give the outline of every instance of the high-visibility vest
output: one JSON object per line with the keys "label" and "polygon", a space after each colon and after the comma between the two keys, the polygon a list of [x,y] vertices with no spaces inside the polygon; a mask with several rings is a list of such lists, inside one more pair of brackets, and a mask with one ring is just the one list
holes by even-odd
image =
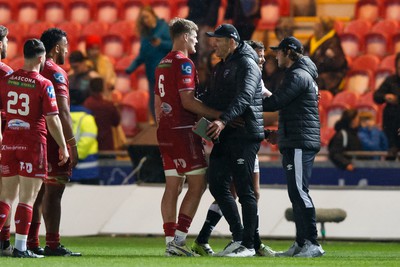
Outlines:
{"label": "high-visibility vest", "polygon": [[71,111],[72,125],[75,138],[77,143],[77,147],[79,158],[78,164],[76,166],[73,170],[71,180],[77,180],[98,178],[99,174],[98,151],[98,146],[97,135],[98,129],[93,115],[91,115],[89,110],[81,106],[71,105]]}

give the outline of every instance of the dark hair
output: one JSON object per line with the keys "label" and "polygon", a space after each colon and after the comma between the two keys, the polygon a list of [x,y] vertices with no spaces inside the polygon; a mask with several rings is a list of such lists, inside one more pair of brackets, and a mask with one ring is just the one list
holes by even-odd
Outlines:
{"label": "dark hair", "polygon": [[67,37],[67,36],[66,32],[58,28],[49,28],[49,29],[43,32],[40,38],[40,39],[43,43],[46,49],[46,53],[48,53],[61,41],[63,37]]}
{"label": "dark hair", "polygon": [[0,25],[0,41],[3,41],[4,39],[8,34],[9,33],[8,28],[2,25]]}
{"label": "dark hair", "polygon": [[23,50],[25,60],[26,59],[32,59],[37,57],[45,53],[45,49],[44,45],[40,40],[36,39],[30,39],[25,42]]}
{"label": "dark hair", "polygon": [[254,50],[257,49],[261,49],[265,50],[265,47],[263,43],[258,41],[250,40],[245,41],[247,44],[251,46]]}
{"label": "dark hair", "polygon": [[304,49],[304,47],[301,47],[301,51],[302,52],[298,53],[293,50],[289,48],[283,48],[282,50],[285,55],[289,55],[289,59],[295,62],[296,61],[303,57]]}
{"label": "dark hair", "polygon": [[145,37],[150,35],[152,29],[150,29],[143,23],[142,14],[143,11],[146,11],[153,15],[157,20],[158,18],[158,17],[151,6],[150,5],[146,5],[142,7],[139,13],[139,15],[136,22],[136,26],[138,30],[141,37]]}
{"label": "dark hair", "polygon": [[348,110],[344,110],[342,114],[340,119],[336,122],[335,126],[335,130],[338,131],[344,129],[350,129],[351,122],[355,119],[358,114],[358,111],[355,109],[346,109]]}
{"label": "dark hair", "polygon": [[170,21],[169,26],[170,35],[172,40],[173,40],[177,37],[185,33],[189,33],[192,31],[198,31],[198,26],[193,22],[189,20],[181,18],[176,17]]}
{"label": "dark hair", "polygon": [[90,92],[93,93],[99,93],[103,92],[104,88],[104,82],[103,78],[99,77],[95,77],[97,78],[92,78],[89,83]]}

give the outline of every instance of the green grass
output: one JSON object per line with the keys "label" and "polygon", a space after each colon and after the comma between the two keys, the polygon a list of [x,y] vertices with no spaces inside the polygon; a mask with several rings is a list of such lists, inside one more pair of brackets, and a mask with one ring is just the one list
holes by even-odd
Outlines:
{"label": "green grass", "polygon": [[[47,257],[43,259],[26,259],[0,258],[0,266],[49,266],[53,267],[72,266],[94,266],[98,267],[103,266],[111,267],[116,266],[135,266],[146,267],[155,266],[159,267],[164,266],[182,267],[191,266],[216,266],[220,267],[251,266],[334,266],[400,266],[400,242],[349,242],[329,241],[322,245],[327,254],[320,258],[307,259],[287,258],[264,258],[260,257],[246,258],[230,258],[202,257],[190,258],[164,257],[164,239],[160,237],[86,237],[70,238],[64,237],[62,240],[64,245],[74,251],[82,252],[83,257]],[[276,250],[285,250],[291,245],[291,241],[273,241],[263,241]],[[210,242],[216,252],[222,250],[229,240],[220,238],[213,238]],[[188,238],[191,245],[193,238]]]}

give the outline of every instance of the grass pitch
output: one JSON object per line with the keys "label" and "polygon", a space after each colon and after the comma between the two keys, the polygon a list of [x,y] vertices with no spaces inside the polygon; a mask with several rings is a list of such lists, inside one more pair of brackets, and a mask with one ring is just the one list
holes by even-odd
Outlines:
{"label": "grass pitch", "polygon": [[[0,258],[0,266],[23,266],[38,267],[43,266],[48,267],[79,266],[83,267],[90,266],[105,266],[109,267],[118,266],[131,266],[150,267],[155,266],[159,267],[164,266],[178,267],[195,266],[241,267],[246,266],[340,266],[400,266],[400,242],[349,242],[329,241],[322,245],[326,253],[324,257],[309,259],[287,258],[265,258],[261,257],[243,258],[227,258],[205,257],[188,258],[176,257],[164,257],[164,238],[160,237],[105,237],[94,237],[62,238],[63,244],[72,250],[81,252],[83,257],[47,257],[43,259],[26,259]],[[270,241],[264,240],[264,243],[269,245],[275,250],[285,250],[291,245],[292,241]],[[210,243],[215,251],[221,251],[230,240],[221,238],[211,238]],[[193,238],[188,238],[191,245]]]}

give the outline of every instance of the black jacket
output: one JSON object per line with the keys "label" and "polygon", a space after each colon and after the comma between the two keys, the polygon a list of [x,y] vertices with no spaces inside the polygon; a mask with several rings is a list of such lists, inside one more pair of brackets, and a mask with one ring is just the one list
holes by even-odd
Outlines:
{"label": "black jacket", "polygon": [[362,146],[358,136],[357,129],[352,129],[340,128],[335,126],[336,133],[335,134],[330,141],[328,146],[329,154],[329,159],[333,162],[335,166],[341,169],[346,169],[347,166],[352,163],[352,157],[344,154],[344,152],[349,151],[357,151],[362,150]]}
{"label": "black jacket", "polygon": [[274,111],[279,110],[278,145],[280,149],[294,148],[320,151],[320,125],[318,107],[318,88],[315,81],[317,77],[317,69],[315,65],[308,57],[304,56],[285,71],[285,76],[279,89],[270,97],[263,100],[263,107],[264,111]]}
{"label": "black jacket", "polygon": [[[262,109],[261,80],[261,72],[257,63],[259,59],[254,50],[248,45],[243,42],[241,42],[234,52],[224,61],[219,62],[214,69],[209,87],[204,98],[204,102],[208,106],[223,112],[220,118],[224,123],[228,124],[225,129],[221,132],[220,139],[229,137],[231,138],[246,139],[260,141],[264,138]],[[244,118],[245,126],[237,128],[231,127],[228,123],[238,117]]]}

